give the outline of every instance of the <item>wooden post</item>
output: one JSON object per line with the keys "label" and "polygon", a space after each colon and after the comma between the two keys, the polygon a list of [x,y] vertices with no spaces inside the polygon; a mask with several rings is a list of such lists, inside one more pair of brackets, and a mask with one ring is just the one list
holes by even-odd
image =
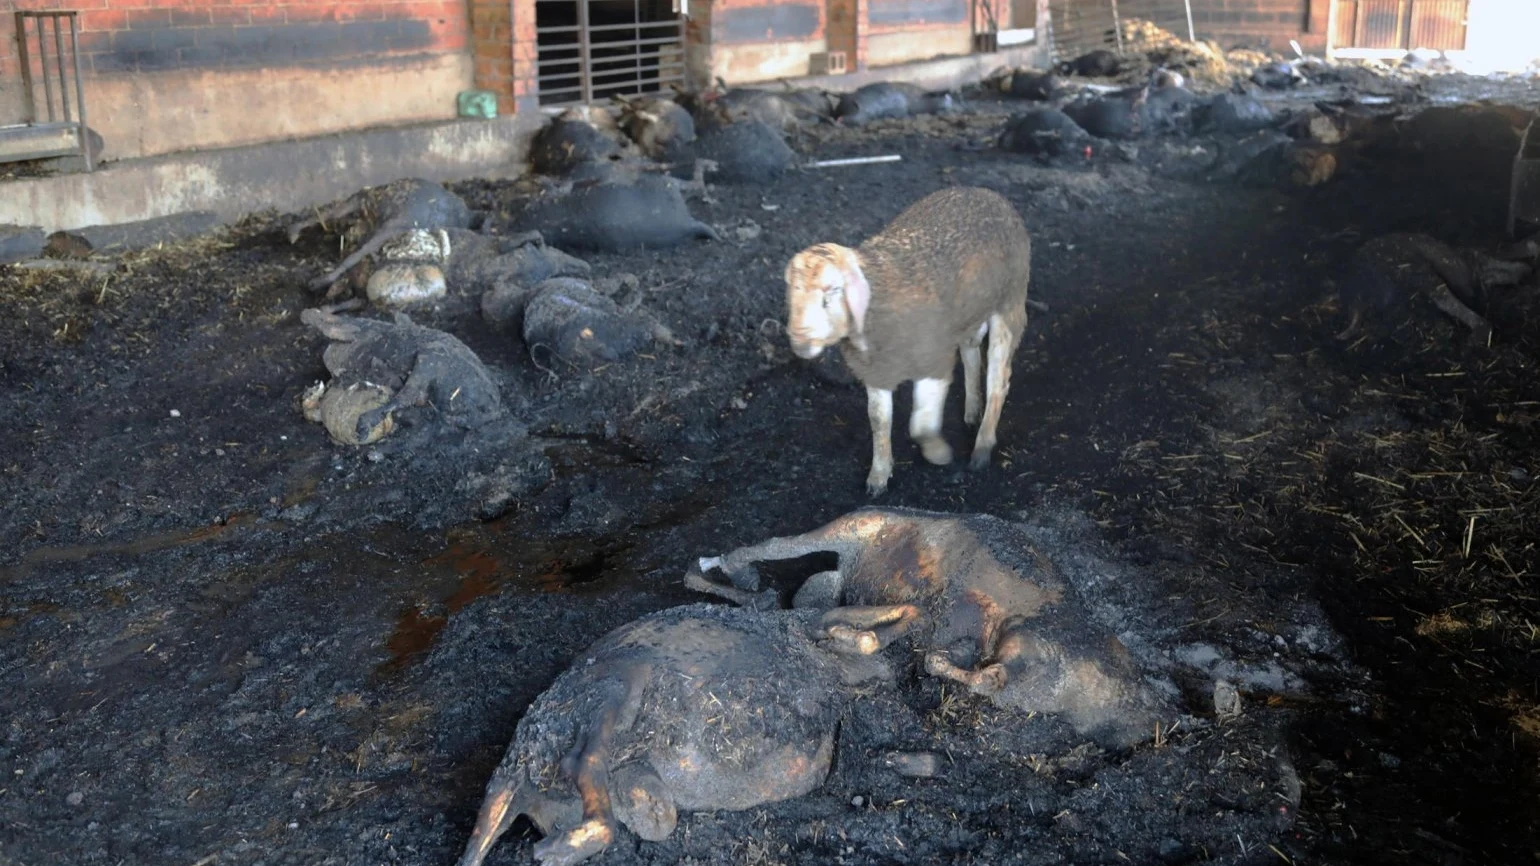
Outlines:
{"label": "wooden post", "polygon": [[1324,55],[1328,61],[1333,58],[1335,51],[1335,44],[1340,12],[1340,6],[1341,0],[1326,0],[1329,4],[1328,9]]}
{"label": "wooden post", "polygon": [[14,14],[20,71],[23,92],[26,98],[24,121],[29,124],[38,122],[38,115],[31,69],[31,60],[29,50],[29,37],[26,27],[26,15],[19,11]]}
{"label": "wooden post", "polygon": [[1117,53],[1121,56],[1124,50],[1123,45],[1123,39],[1121,31],[1121,22],[1118,4],[1118,0],[1110,0],[1114,26],[1114,33],[1117,49]]}

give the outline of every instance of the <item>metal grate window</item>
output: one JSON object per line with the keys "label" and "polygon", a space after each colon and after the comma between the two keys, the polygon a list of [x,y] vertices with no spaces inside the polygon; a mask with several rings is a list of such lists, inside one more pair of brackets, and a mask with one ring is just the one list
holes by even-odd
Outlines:
{"label": "metal grate window", "polygon": [[616,95],[650,94],[666,90],[670,84],[686,82],[685,20],[679,12],[678,0],[536,0],[536,14],[538,98],[541,105],[556,106],[589,103]]}

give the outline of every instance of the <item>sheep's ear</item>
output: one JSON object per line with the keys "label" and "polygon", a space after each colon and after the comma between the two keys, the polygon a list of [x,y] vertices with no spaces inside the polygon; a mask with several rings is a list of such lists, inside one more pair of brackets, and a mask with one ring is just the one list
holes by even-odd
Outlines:
{"label": "sheep's ear", "polygon": [[870,288],[861,268],[859,259],[852,250],[844,250],[840,260],[840,269],[844,278],[844,289],[843,293],[846,305],[851,317],[852,331],[857,334],[864,334],[864,323],[870,300]]}

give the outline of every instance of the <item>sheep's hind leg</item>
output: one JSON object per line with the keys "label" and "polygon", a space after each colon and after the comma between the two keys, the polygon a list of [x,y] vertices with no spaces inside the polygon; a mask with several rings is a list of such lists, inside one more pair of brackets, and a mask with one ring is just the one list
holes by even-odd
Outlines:
{"label": "sheep's hind leg", "polygon": [[987,384],[987,405],[980,425],[971,460],[971,466],[975,471],[988,468],[997,439],[997,429],[1010,383],[1012,360],[1026,323],[1026,310],[1024,305],[1018,309],[992,315],[989,321],[989,334]]}
{"label": "sheep's hind leg", "polygon": [[952,663],[946,652],[938,650],[927,654],[925,660],[925,669],[931,676],[959,683],[967,687],[973,694],[992,695],[1003,689],[1008,679],[1008,673],[1004,665],[997,663],[990,664],[976,670],[966,670]]}
{"label": "sheep's hind leg", "polygon": [[964,422],[969,425],[978,425],[982,412],[982,343],[988,333],[989,325],[987,321],[980,325],[976,333],[961,345],[960,350],[964,374]]}
{"label": "sheep's hind leg", "polygon": [[922,614],[917,606],[910,604],[838,607],[828,611],[820,619],[820,628],[825,637],[842,649],[868,655],[875,653],[906,633],[921,621]]}
{"label": "sheep's hind leg", "polygon": [[943,409],[950,384],[950,379],[923,378],[915,381],[910,422],[910,437],[919,443],[926,460],[935,465],[946,465],[952,462],[953,456],[952,450],[941,433]]}
{"label": "sheep's hind leg", "polygon": [[573,866],[602,852],[615,838],[616,822],[610,791],[609,763],[614,758],[613,749],[615,735],[633,725],[639,708],[640,687],[647,677],[647,670],[629,670],[622,688],[607,697],[562,763],[563,769],[573,780],[582,801],[582,822],[571,829],[541,841],[533,850],[534,858],[544,866]]}

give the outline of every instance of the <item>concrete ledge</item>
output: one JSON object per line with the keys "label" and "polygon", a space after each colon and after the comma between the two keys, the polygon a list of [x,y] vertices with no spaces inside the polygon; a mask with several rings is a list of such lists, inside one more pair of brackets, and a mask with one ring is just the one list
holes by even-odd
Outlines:
{"label": "concrete ledge", "polygon": [[409,176],[448,182],[473,177],[510,177],[524,172],[529,139],[543,118],[537,111],[491,120],[468,120],[367,130],[236,148],[172,154],[110,163],[91,174],[71,173],[39,178],[23,178],[0,183],[0,224],[37,225],[48,231],[141,222],[188,212],[209,212],[225,222],[268,208],[293,211],[342,198],[362,188]]}
{"label": "concrete ledge", "polygon": [[815,87],[838,92],[851,91],[867,84],[884,81],[912,83],[933,90],[950,89],[976,82],[1002,66],[1039,68],[1046,66],[1046,57],[1039,43],[1017,46],[986,54],[972,54],[883,67],[870,67],[866,70],[837,75],[812,76],[791,80],[798,86]]}
{"label": "concrete ledge", "polygon": [[[529,140],[546,119],[540,110],[527,110],[494,120],[460,120],[410,126],[381,128],[226,149],[179,153],[107,163],[91,174],[73,173],[0,182],[0,225],[38,226],[46,232],[139,224],[147,231],[175,225],[181,233],[191,230],[190,224],[165,218],[194,213],[203,224],[233,221],[249,213],[269,209],[290,212],[337,200],[362,188],[409,176],[441,181],[518,176],[525,172]],[[1035,43],[986,54],[969,55],[870,69],[862,72],[797,79],[796,84],[846,92],[876,81],[910,82],[931,89],[950,89],[977,81],[1001,66],[1039,66],[1044,55]],[[109,232],[101,238],[111,244],[149,236],[138,230],[123,238]]]}

